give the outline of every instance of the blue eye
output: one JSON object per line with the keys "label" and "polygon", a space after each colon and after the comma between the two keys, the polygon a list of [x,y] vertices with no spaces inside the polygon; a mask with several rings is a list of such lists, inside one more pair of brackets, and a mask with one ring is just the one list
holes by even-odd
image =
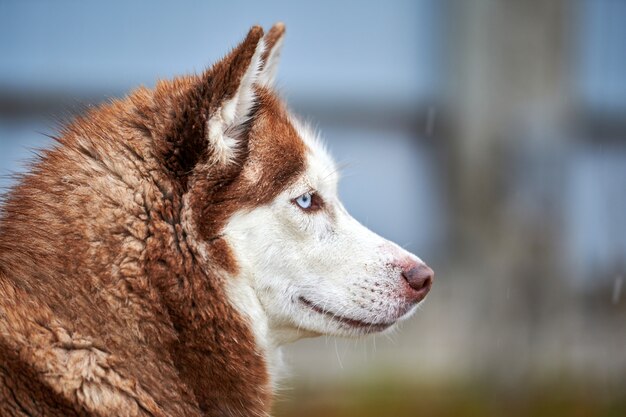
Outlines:
{"label": "blue eye", "polygon": [[300,207],[303,209],[308,209],[311,207],[312,203],[312,194],[310,193],[306,193],[295,199],[295,201],[298,205]]}

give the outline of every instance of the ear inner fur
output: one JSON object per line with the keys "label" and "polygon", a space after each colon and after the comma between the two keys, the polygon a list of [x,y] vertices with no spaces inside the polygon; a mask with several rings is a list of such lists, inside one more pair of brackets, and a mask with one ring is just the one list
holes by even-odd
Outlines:
{"label": "ear inner fur", "polygon": [[264,86],[271,87],[274,83],[274,78],[275,80],[283,40],[285,32],[285,25],[282,23],[276,23],[264,37],[266,48],[262,58],[262,65],[259,80],[259,84]]}

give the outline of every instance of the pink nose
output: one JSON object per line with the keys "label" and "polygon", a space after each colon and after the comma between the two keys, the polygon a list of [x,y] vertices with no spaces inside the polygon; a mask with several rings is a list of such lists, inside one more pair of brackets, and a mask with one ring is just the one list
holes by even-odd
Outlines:
{"label": "pink nose", "polygon": [[432,285],[434,278],[434,271],[425,264],[420,262],[421,263],[410,263],[407,267],[403,268],[402,275],[412,289],[416,292],[415,297],[419,300],[423,299],[429,291]]}

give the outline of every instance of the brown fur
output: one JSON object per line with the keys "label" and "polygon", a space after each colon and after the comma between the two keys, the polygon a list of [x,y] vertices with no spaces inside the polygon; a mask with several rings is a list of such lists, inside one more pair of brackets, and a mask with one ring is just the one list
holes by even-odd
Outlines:
{"label": "brown fur", "polygon": [[[279,100],[268,89],[257,88],[258,100],[243,131],[236,162],[224,167],[207,163],[212,151],[206,139],[206,122],[219,106],[234,94],[264,31],[255,26],[237,48],[201,76],[190,76],[159,83],[155,90],[139,89],[125,99],[97,108],[64,128],[55,148],[45,152],[7,197],[0,226],[0,416],[144,415],[159,416],[228,416],[265,415],[269,411],[271,396],[264,354],[256,345],[249,325],[226,300],[224,285],[226,279],[236,279],[237,264],[220,233],[226,221],[235,211],[269,202],[303,170],[305,146],[293,129]],[[257,182],[251,184],[245,170],[262,161]]]}

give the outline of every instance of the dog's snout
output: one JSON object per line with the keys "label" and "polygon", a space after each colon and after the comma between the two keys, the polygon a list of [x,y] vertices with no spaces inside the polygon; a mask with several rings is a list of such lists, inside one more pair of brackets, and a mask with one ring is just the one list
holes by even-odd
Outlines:
{"label": "dog's snout", "polygon": [[416,292],[419,299],[424,298],[432,285],[434,278],[434,271],[425,264],[420,262],[421,263],[413,263],[404,268],[403,267],[402,275],[412,289]]}

